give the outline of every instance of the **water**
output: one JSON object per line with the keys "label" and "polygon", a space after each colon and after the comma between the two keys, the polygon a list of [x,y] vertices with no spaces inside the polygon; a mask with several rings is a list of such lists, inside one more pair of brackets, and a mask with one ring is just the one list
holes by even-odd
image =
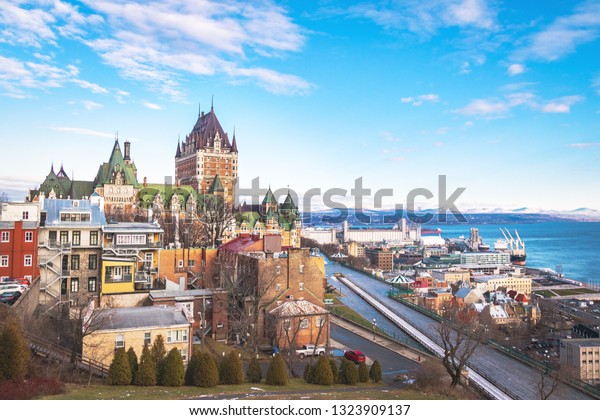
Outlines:
{"label": "water", "polygon": [[440,226],[443,238],[456,238],[462,235],[468,240],[471,226],[479,229],[479,235],[485,243],[493,249],[496,240],[503,238],[500,227],[507,228],[513,236],[516,228],[521,238],[525,242],[527,255],[526,265],[535,268],[548,268],[555,270],[557,265],[561,265],[565,277],[574,279],[600,287],[600,222],[547,222],[545,223],[494,225],[448,225]]}

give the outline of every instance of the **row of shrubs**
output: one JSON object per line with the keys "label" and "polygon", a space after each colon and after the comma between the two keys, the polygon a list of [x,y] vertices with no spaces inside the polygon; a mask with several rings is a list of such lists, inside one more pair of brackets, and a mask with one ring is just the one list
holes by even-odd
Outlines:
{"label": "row of shrubs", "polygon": [[330,357],[320,356],[316,364],[311,364],[307,365],[304,371],[304,378],[307,382],[312,384],[327,385],[340,384],[355,385],[358,383],[366,383],[370,379],[376,383],[382,381],[382,372],[380,364],[376,359],[369,369],[365,362],[361,362],[358,367],[352,362],[346,359],[342,359],[339,369],[335,360]]}
{"label": "row of shrubs", "polygon": [[[127,352],[122,348],[116,351],[108,373],[108,384],[113,385],[131,385],[148,386],[159,385],[172,387],[186,385],[202,387],[213,387],[219,384],[234,385],[244,383],[244,378],[251,383],[259,383],[262,379],[262,371],[258,361],[254,356],[250,362],[245,376],[239,354],[233,351],[219,360],[208,353],[197,351],[192,355],[186,369],[178,349],[173,349],[167,354],[164,345],[164,339],[159,334],[151,347],[145,346],[138,361],[135,351],[131,346]],[[277,355],[271,361],[266,378],[266,383],[272,385],[285,385],[288,381],[287,369],[281,356]]]}

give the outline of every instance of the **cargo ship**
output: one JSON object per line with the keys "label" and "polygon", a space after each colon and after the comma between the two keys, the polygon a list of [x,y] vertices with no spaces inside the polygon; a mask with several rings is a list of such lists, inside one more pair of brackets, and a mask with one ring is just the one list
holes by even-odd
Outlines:
{"label": "cargo ship", "polygon": [[510,259],[512,264],[524,266],[526,262],[525,244],[520,237],[518,232],[515,228],[515,234],[514,238],[507,228],[500,229],[504,237],[505,241],[500,240],[496,243],[501,244],[505,246],[506,251],[510,253]]}

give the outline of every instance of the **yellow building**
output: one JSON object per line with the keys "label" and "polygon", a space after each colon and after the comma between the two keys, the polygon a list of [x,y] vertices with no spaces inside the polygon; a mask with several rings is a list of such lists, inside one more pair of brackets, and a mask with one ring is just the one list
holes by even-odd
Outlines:
{"label": "yellow building", "polygon": [[109,223],[103,227],[103,247],[101,281],[101,295],[125,293],[131,293],[137,291],[159,289],[164,289],[164,285],[161,281],[158,274],[159,260],[159,251],[162,246],[162,237],[163,231],[158,224],[150,223],[135,223]]}
{"label": "yellow building", "polygon": [[578,378],[582,381],[594,385],[600,384],[600,339],[569,339],[561,340],[560,345],[560,362],[561,368],[572,368],[578,374]]}
{"label": "yellow building", "polygon": [[186,313],[184,307],[138,307],[134,308],[106,308],[94,310],[85,321],[92,332],[84,337],[82,353],[83,357],[108,366],[113,358],[115,350],[122,347],[127,351],[131,346],[139,358],[145,345],[151,346],[158,335],[162,335],[167,353],[173,348],[178,348],[185,364],[192,352],[192,321],[191,314]]}
{"label": "yellow building", "polygon": [[531,296],[532,286],[532,277],[515,277],[504,274],[501,275],[482,275],[484,276],[473,275],[471,279],[471,283],[474,284],[477,289],[484,293],[487,291],[492,292],[497,290],[500,288],[504,288],[508,291],[513,290],[517,292],[522,293],[528,298]]}

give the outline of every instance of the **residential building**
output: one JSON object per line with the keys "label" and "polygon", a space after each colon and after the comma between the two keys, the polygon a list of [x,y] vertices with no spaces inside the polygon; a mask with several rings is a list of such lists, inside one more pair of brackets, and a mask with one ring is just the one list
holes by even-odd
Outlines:
{"label": "residential building", "polygon": [[287,349],[292,350],[300,348],[304,345],[313,344],[319,346],[329,346],[330,331],[329,312],[321,306],[302,299],[289,299],[280,304],[269,312],[269,330],[273,332],[273,344],[280,349]]}
{"label": "residential building", "polygon": [[506,291],[512,290],[523,294],[528,297],[531,296],[532,284],[532,277],[514,277],[506,274],[500,275],[471,275],[471,285],[477,288],[482,292],[492,292],[502,288]]}
{"label": "residential building", "polygon": [[506,252],[505,253],[499,252],[466,252],[461,254],[460,263],[462,265],[510,265],[510,254]]}
{"label": "residential building", "polygon": [[38,203],[0,203],[0,279],[9,278],[25,278],[31,282],[39,276],[38,259],[38,226],[40,213]]}
{"label": "residential building", "polygon": [[214,262],[218,253],[218,249],[204,248],[173,248],[171,249],[159,249],[159,256],[160,263],[159,270],[159,278],[176,285],[180,290],[189,289],[199,289],[210,288],[219,283],[215,281]]}
{"label": "residential building", "polygon": [[597,386],[600,382],[600,339],[590,339],[564,339],[560,341],[560,361],[561,369],[566,368],[571,368],[577,375],[581,381]]}
{"label": "residential building", "polygon": [[176,183],[193,187],[196,192],[201,195],[207,194],[217,175],[220,179],[226,201],[230,206],[234,204],[238,179],[238,151],[235,132],[230,143],[228,135],[223,129],[214,111],[212,105],[209,113],[200,112],[197,120],[191,132],[182,142],[178,141],[175,157],[175,173]]}
{"label": "residential building", "polygon": [[102,229],[105,223],[103,200],[96,193],[90,200],[55,199],[45,198],[43,193],[39,199],[41,211],[41,221],[39,231],[39,239],[40,295],[40,303],[48,309],[55,307],[60,304],[85,305],[91,300],[97,300],[101,288],[99,280],[102,249]]}
{"label": "residential building", "polygon": [[435,279],[440,280],[446,281],[450,284],[460,283],[461,284],[468,284],[470,280],[470,272],[471,271],[457,268],[451,268],[446,270],[436,269],[432,270],[431,274]]}
{"label": "residential building", "polygon": [[394,267],[394,253],[386,249],[365,249],[365,255],[369,260],[372,266],[376,267],[381,270],[386,271],[392,271]]}
{"label": "residential building", "polygon": [[174,307],[185,306],[187,310],[193,318],[192,328],[194,335],[201,337],[203,333],[218,342],[227,342],[228,334],[228,298],[227,291],[223,289],[193,289],[195,290],[172,291],[167,290],[151,291],[149,295],[149,300],[153,306],[170,306]]}
{"label": "residential building", "polygon": [[159,278],[159,251],[162,247],[162,239],[163,229],[156,223],[119,222],[106,224],[103,228],[101,287],[102,298],[108,295],[146,291],[154,289],[162,289],[166,287],[164,280]]}
{"label": "residential building", "polygon": [[158,335],[162,335],[167,353],[173,348],[177,348],[186,364],[192,352],[192,323],[191,316],[185,307],[147,307],[123,308],[107,308],[95,309],[83,322],[89,325],[93,325],[88,335],[84,336],[82,353],[83,357],[108,366],[111,362],[117,349],[122,347],[126,352],[131,346],[139,357],[145,345],[151,346]]}

